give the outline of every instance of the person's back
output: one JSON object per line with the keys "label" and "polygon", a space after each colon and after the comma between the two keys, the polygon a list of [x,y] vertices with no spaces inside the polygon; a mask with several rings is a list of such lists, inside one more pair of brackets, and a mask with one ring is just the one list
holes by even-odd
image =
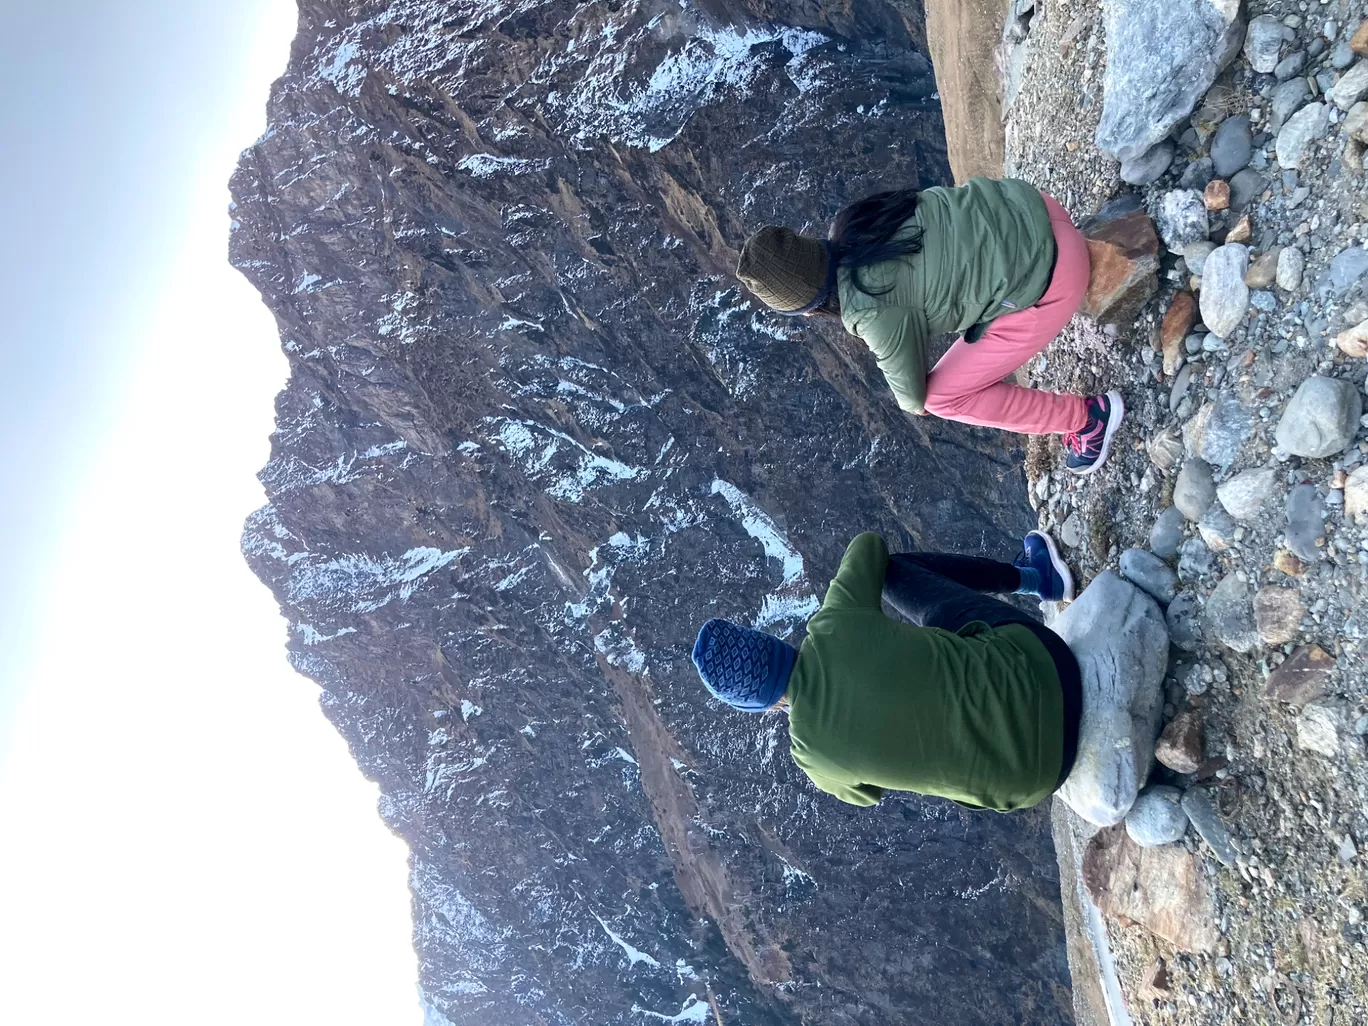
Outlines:
{"label": "person's back", "polygon": [[877,802],[882,789],[910,790],[1001,811],[1034,805],[1055,789],[1062,761],[1062,698],[1058,687],[1041,687],[1038,681],[1056,676],[1050,655],[1026,627],[972,622],[956,632],[901,623],[882,613],[881,600],[888,554],[882,538],[867,532],[852,542],[820,612],[811,619],[788,685],[792,758],[821,788],[846,802],[865,805]]}

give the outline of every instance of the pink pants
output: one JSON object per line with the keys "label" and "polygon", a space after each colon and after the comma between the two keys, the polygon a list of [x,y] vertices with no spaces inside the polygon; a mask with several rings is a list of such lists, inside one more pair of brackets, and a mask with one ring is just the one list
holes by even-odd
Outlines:
{"label": "pink pants", "polygon": [[1003,380],[1041,351],[1055,338],[1079,308],[1089,285],[1090,263],[1085,240],[1061,205],[1049,195],[1043,195],[1056,241],[1057,259],[1050,286],[1035,306],[994,319],[978,342],[970,344],[960,337],[927,375],[926,411],[945,419],[1029,434],[1067,433],[1083,429],[1087,420],[1085,401],[1081,396],[1028,389]]}

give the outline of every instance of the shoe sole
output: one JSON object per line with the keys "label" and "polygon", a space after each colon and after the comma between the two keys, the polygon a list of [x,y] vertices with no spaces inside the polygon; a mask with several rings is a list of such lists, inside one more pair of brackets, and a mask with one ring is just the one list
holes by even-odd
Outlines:
{"label": "shoe sole", "polygon": [[1093,473],[1103,466],[1108,458],[1110,447],[1113,437],[1123,421],[1125,416],[1125,406],[1124,401],[1120,393],[1116,391],[1111,391],[1105,394],[1111,405],[1111,411],[1098,459],[1091,466],[1084,468],[1071,468],[1071,472],[1078,476],[1085,476]]}
{"label": "shoe sole", "polygon": [[1060,554],[1054,539],[1048,533],[1038,530],[1029,531],[1027,537],[1034,535],[1040,538],[1045,544],[1054,570],[1060,577],[1063,583],[1063,595],[1059,601],[1072,601],[1075,597],[1075,583],[1070,570]]}

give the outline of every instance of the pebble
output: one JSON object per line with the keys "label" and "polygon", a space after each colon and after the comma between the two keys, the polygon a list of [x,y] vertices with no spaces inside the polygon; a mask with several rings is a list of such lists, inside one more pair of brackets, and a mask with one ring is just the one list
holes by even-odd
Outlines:
{"label": "pebble", "polygon": [[1208,214],[1202,193],[1194,189],[1180,189],[1165,193],[1160,203],[1157,219],[1157,228],[1162,239],[1171,252],[1179,254],[1188,243],[1206,239],[1209,232]]}
{"label": "pebble", "polygon": [[1218,486],[1217,495],[1221,504],[1229,514],[1241,520],[1250,520],[1256,517],[1277,488],[1277,472],[1272,468],[1265,467],[1242,471]]}
{"label": "pebble", "polygon": [[1255,627],[1251,599],[1247,583],[1232,573],[1223,578],[1208,598],[1205,607],[1205,620],[1212,634],[1226,646],[1237,652],[1248,653],[1258,647],[1260,640]]}
{"label": "pebble", "polygon": [[1236,213],[1240,213],[1268,188],[1268,181],[1256,171],[1250,168],[1246,168],[1233,176],[1230,181],[1231,192],[1230,209]]}
{"label": "pebble", "polygon": [[1335,759],[1339,754],[1342,734],[1347,726],[1344,703],[1331,699],[1319,699],[1305,704],[1296,722],[1298,747]]}
{"label": "pebble", "polygon": [[1227,551],[1235,544],[1237,527],[1233,518],[1218,505],[1213,504],[1198,522],[1198,533],[1209,549],[1215,552]]}
{"label": "pebble", "polygon": [[1284,82],[1296,76],[1301,74],[1307,63],[1307,55],[1305,51],[1296,51],[1280,61],[1275,67],[1273,73],[1278,82]]}
{"label": "pebble", "polygon": [[1331,261],[1327,275],[1321,285],[1321,290],[1341,296],[1368,275],[1368,250],[1361,247],[1351,246],[1340,251]]}
{"label": "pebble", "polygon": [[1344,451],[1352,442],[1363,413],[1362,397],[1351,381],[1316,375],[1303,381],[1285,408],[1275,431],[1276,442],[1285,451],[1294,455],[1311,458],[1322,458],[1336,455]]}
{"label": "pebble", "polygon": [[1289,117],[1278,133],[1275,147],[1279,164],[1283,167],[1299,167],[1307,156],[1313,143],[1324,137],[1329,127],[1328,108],[1325,104],[1317,102],[1309,104]]}
{"label": "pebble", "polygon": [[1368,95],[1368,61],[1359,61],[1338,80],[1327,92],[1327,98],[1342,110],[1347,110]]}
{"label": "pebble", "polygon": [[1210,157],[1201,157],[1190,164],[1184,169],[1179,179],[1180,189],[1202,191],[1208,185],[1214,176],[1214,169]]}
{"label": "pebble", "polygon": [[1123,576],[1164,606],[1172,601],[1178,590],[1178,576],[1162,559],[1152,552],[1132,547],[1120,555],[1120,571]]}
{"label": "pebble", "polygon": [[1269,128],[1275,133],[1280,130],[1290,116],[1300,108],[1311,96],[1310,88],[1305,78],[1297,77],[1281,84],[1274,90],[1270,98]]}
{"label": "pebble", "polygon": [[1187,831],[1189,820],[1181,805],[1182,792],[1177,788],[1165,785],[1152,785],[1139,795],[1125,818],[1126,830],[1131,839],[1143,847],[1152,847],[1175,842],[1181,839]]}
{"label": "pebble", "polygon": [[1214,564],[1214,557],[1200,537],[1192,537],[1183,542],[1179,550],[1179,574],[1188,579],[1204,577],[1210,572]]}
{"label": "pebble", "polygon": [[1323,513],[1323,503],[1315,485],[1307,483],[1299,485],[1290,491],[1286,501],[1287,526],[1285,532],[1287,548],[1304,561],[1318,561],[1322,556],[1325,533],[1325,523]]}
{"label": "pebble", "polygon": [[1249,164],[1253,151],[1251,124],[1248,115],[1236,115],[1225,119],[1218,127],[1211,142],[1210,155],[1216,175],[1223,178],[1229,178]]}
{"label": "pebble", "polygon": [[1266,74],[1273,72],[1278,63],[1283,41],[1284,26],[1274,16],[1265,14],[1251,19],[1247,28],[1243,51],[1251,66],[1257,73]]}
{"label": "pebble", "polygon": [[1244,280],[1248,267],[1249,249],[1236,242],[1219,247],[1207,257],[1202,277],[1203,285],[1199,300],[1202,321],[1212,333],[1223,339],[1230,337],[1243,318],[1249,304],[1250,291]]}
{"label": "pebble", "polygon": [[1201,641],[1198,617],[1200,610],[1198,597],[1192,592],[1180,592],[1170,603],[1164,614],[1169,631],[1171,644],[1184,651],[1193,652],[1199,648]]}
{"label": "pebble", "polygon": [[1216,497],[1216,490],[1211,467],[1206,461],[1199,459],[1189,459],[1183,465],[1176,479],[1173,498],[1174,504],[1188,520],[1199,521]]}
{"label": "pebble", "polygon": [[1305,264],[1305,258],[1301,251],[1295,247],[1289,245],[1281,250],[1278,257],[1276,276],[1276,284],[1285,291],[1293,292],[1300,288]]}
{"label": "pebble", "polygon": [[1157,556],[1163,559],[1171,559],[1177,555],[1179,547],[1182,542],[1185,519],[1181,511],[1175,506],[1169,506],[1157,518],[1149,534],[1149,549]]}
{"label": "pebble", "polygon": [[1119,174],[1122,180],[1133,185],[1147,185],[1159,179],[1172,164],[1176,149],[1172,141],[1164,140],[1140,156],[1122,163]]}
{"label": "pebble", "polygon": [[1200,276],[1203,271],[1207,257],[1218,247],[1206,238],[1186,244],[1181,250],[1181,254],[1190,272],[1194,275]]}
{"label": "pebble", "polygon": [[1299,632],[1301,623],[1306,613],[1305,605],[1295,589],[1270,586],[1260,589],[1254,596],[1254,609],[1256,628],[1262,641],[1267,645],[1280,646],[1293,641]]}
{"label": "pebble", "polygon": [[1060,539],[1068,548],[1077,548],[1082,544],[1083,530],[1083,522],[1080,514],[1075,510],[1066,519],[1060,529]]}
{"label": "pebble", "polygon": [[1333,69],[1338,70],[1345,70],[1355,61],[1355,56],[1347,40],[1342,40],[1332,48],[1330,62]]}
{"label": "pebble", "polygon": [[1210,797],[1206,792],[1194,789],[1184,794],[1181,804],[1195,830],[1210,847],[1219,861],[1226,867],[1235,867],[1239,856],[1229,829],[1220,818]]}

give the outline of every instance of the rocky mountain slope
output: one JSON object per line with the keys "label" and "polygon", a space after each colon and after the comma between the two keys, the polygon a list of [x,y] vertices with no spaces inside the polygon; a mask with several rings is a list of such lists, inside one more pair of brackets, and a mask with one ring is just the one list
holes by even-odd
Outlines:
{"label": "rocky mountain slope", "polygon": [[270,502],[248,521],[243,549],[288,616],[292,664],[321,685],[323,708],[382,791],[381,815],[410,845],[416,945],[430,1022],[468,1024],[712,1022],[748,1024],[1061,1023],[1073,1021],[1046,818],[971,816],[944,803],[899,799],[859,812],[815,792],[787,761],[784,720],[723,713],[698,684],[687,656],[698,623],[723,614],[783,633],[800,627],[855,532],[878,528],[894,543],[1008,555],[1032,522],[1019,450],[1000,435],[901,415],[856,339],[758,312],[729,276],[745,232],[767,221],[819,225],[846,201],[881,186],[945,182],[949,170],[919,9],[911,3],[477,2],[303,0],[289,69],[271,93],[268,132],[244,154],[234,181],[232,258],[274,311],[291,367],[263,480]]}
{"label": "rocky mountain slope", "polygon": [[1026,0],[1030,30],[1005,48],[1007,170],[1057,195],[1081,218],[1116,199],[1154,215],[1157,291],[1138,316],[1099,325],[1081,318],[1030,368],[1033,380],[1054,388],[1121,388],[1132,412],[1109,467],[1084,483],[1069,478],[1048,446],[1032,444],[1027,466],[1041,522],[1060,536],[1085,577],[1116,568],[1164,602],[1174,642],[1153,802],[1120,826],[1088,838],[1067,824],[1058,835],[1081,863],[1084,896],[1108,915],[1093,921],[1110,950],[1075,979],[1078,994],[1091,989],[1099,1021],[1174,1025],[1368,1022],[1368,898],[1362,853],[1368,842],[1368,651],[1362,609],[1368,597],[1368,422],[1361,420],[1368,332],[1368,189],[1362,164],[1368,119],[1368,9],[1356,1],[1146,4],[1140,0]]}

